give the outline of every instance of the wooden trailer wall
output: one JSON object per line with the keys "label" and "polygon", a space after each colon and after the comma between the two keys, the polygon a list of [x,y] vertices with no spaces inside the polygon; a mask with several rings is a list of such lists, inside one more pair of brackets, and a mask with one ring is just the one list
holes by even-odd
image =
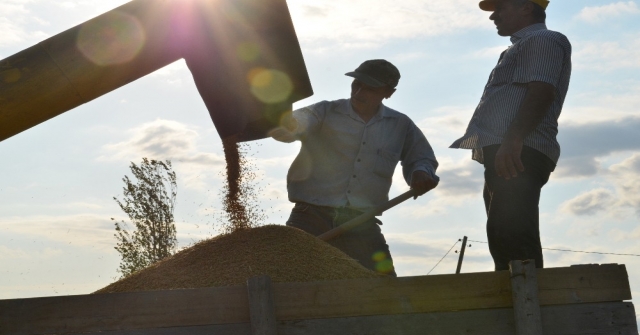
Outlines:
{"label": "wooden trailer wall", "polygon": [[[301,334],[394,334],[443,334],[515,334],[518,327],[525,326],[526,334],[532,334],[537,321],[543,334],[638,334],[634,310],[625,265],[584,265],[536,270],[530,264],[512,273],[508,271],[451,275],[331,281],[303,283],[269,283],[268,277],[252,278],[246,286],[70,296],[4,300],[0,300],[0,335],[101,333],[106,335],[215,334],[223,335],[276,334],[294,335]],[[517,334],[524,334],[520,328]]]}

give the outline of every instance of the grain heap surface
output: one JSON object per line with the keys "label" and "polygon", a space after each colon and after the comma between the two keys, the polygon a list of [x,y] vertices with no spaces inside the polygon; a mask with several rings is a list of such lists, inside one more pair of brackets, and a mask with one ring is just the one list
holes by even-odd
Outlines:
{"label": "grain heap surface", "polygon": [[270,225],[256,228],[238,230],[232,233],[218,236],[201,242],[149,267],[105,287],[94,293],[104,293],[174,289],[240,285],[244,285],[249,277],[269,274],[273,282],[297,282],[377,277],[382,276],[363,267],[356,261],[337,249],[311,235],[298,229],[277,225]]}

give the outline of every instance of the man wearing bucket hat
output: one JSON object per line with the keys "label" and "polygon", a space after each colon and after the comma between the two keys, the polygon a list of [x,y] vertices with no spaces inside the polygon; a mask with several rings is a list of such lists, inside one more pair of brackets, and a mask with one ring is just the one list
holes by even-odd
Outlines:
{"label": "man wearing bucket hat", "polygon": [[451,148],[472,149],[472,158],[485,166],[485,184],[483,194],[487,216],[487,233],[490,251],[493,258],[496,270],[507,270],[509,261],[534,259],[537,267],[544,267],[540,237],[538,205],[541,191],[555,167],[560,154],[560,146],[556,139],[558,128],[558,120],[569,85],[571,70],[571,45],[563,34],[547,29],[545,22],[548,0],[484,0],[479,3],[480,9],[493,12],[489,17],[494,23],[500,36],[510,36],[512,44],[501,55],[486,84],[483,94],[463,137],[452,143]]}
{"label": "man wearing bucket hat", "polygon": [[[320,102],[293,112],[291,117],[283,121],[283,127],[272,130],[271,137],[283,142],[301,141],[301,150],[289,169],[287,180],[288,198],[295,204],[287,224],[318,236],[387,201],[394,171],[398,162],[402,162],[404,179],[417,194],[423,194],[437,186],[439,178],[435,175],[438,164],[432,149],[422,132],[407,116],[384,105],[382,101],[391,97],[395,91],[400,78],[399,70],[387,60],[376,59],[365,61],[354,71],[345,74],[353,78],[350,99]],[[369,269],[395,276],[393,264],[389,249],[379,226],[381,222],[375,218],[329,242]]]}

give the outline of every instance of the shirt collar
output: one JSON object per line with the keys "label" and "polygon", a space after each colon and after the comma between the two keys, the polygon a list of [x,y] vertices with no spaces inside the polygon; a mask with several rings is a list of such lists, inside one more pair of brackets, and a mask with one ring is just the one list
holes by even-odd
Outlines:
{"label": "shirt collar", "polygon": [[[371,118],[376,120],[381,119],[385,117],[391,117],[387,107],[383,104],[381,103],[376,114]],[[350,115],[355,118],[355,117],[360,118],[358,114],[353,110],[350,99],[346,100],[348,107],[347,111],[346,109],[346,114]]]}
{"label": "shirt collar", "polygon": [[545,23],[537,23],[528,26],[518,31],[511,36],[510,39],[512,43],[515,43],[529,34],[535,31],[542,30],[546,30],[547,28]]}

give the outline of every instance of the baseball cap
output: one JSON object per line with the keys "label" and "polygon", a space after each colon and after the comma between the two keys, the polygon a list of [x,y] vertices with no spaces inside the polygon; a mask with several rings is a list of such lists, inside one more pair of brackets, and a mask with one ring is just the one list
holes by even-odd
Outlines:
{"label": "baseball cap", "polygon": [[[496,0],[484,0],[479,2],[479,6],[482,10],[487,11],[494,11],[495,9],[495,4]],[[530,1],[537,4],[546,10],[547,7],[550,1],[548,0],[528,0]]]}
{"label": "baseball cap", "polygon": [[345,75],[355,78],[368,85],[374,87],[379,87],[388,86],[392,88],[396,87],[400,78],[400,74],[397,68],[389,62],[383,59],[376,59],[372,60],[368,60],[362,63],[355,71],[346,73]]}

